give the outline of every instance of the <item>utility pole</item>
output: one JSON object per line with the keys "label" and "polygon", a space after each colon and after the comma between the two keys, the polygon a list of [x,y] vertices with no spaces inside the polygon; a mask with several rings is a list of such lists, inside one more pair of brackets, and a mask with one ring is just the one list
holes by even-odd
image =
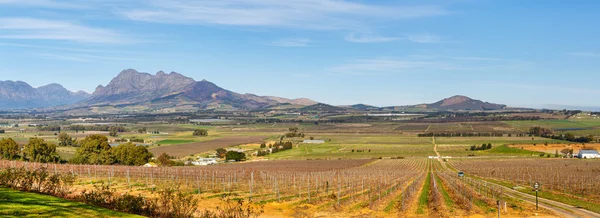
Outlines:
{"label": "utility pole", "polygon": [[539,210],[539,205],[538,196],[538,192],[540,184],[537,181],[536,183],[535,181],[534,186],[536,193],[536,210]]}

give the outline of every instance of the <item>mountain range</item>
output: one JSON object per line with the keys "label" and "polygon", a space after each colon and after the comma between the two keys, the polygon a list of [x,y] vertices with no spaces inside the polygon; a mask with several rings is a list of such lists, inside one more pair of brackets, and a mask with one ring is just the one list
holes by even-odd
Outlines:
{"label": "mountain range", "polygon": [[203,109],[225,108],[244,109],[257,109],[283,103],[289,103],[307,106],[318,103],[309,99],[291,99],[268,96],[259,96],[252,94],[241,94],[224,89],[206,80],[198,81],[175,72],[167,74],[161,71],[157,72],[155,75],[138,72],[132,69],[128,69],[123,71],[117,76],[106,86],[99,85],[92,95],[87,99],[76,104],[89,106],[102,105],[111,105],[115,106],[130,105],[142,105],[156,109],[182,107],[191,107]]}
{"label": "mountain range", "polygon": [[320,103],[306,98],[292,99],[270,96],[260,96],[252,94],[242,94],[224,89],[206,80],[196,81],[191,78],[175,72],[167,73],[160,71],[155,74],[144,73],[131,69],[122,71],[105,86],[99,85],[91,95],[83,91],[72,92],[57,84],[50,84],[42,87],[34,88],[22,81],[0,81],[0,109],[48,108],[58,106],[63,109],[76,108],[117,108],[117,110],[160,110],[169,111],[203,109],[216,109],[249,110],[290,107],[284,105],[295,105],[305,108],[301,111],[313,111],[318,110],[337,111],[354,110],[363,111],[384,110],[407,111],[436,111],[459,110],[500,110],[505,109],[506,105],[485,102],[458,95],[433,103],[408,106],[384,107],[379,107],[361,104],[338,107]]}
{"label": "mountain range", "polygon": [[46,107],[62,105],[68,105],[88,98],[91,95],[83,91],[73,92],[66,89],[61,85],[54,83],[35,88],[24,82],[20,81],[0,81],[0,109],[11,109],[34,108]]}

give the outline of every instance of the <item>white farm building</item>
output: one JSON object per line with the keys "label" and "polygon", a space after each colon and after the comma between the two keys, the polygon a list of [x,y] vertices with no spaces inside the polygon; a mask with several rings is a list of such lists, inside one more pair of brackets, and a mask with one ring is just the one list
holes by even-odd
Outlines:
{"label": "white farm building", "polygon": [[301,143],[312,144],[322,144],[326,142],[323,140],[305,140]]}
{"label": "white farm building", "polygon": [[589,159],[596,158],[600,158],[600,154],[595,150],[580,150],[578,154],[577,155],[578,158]]}

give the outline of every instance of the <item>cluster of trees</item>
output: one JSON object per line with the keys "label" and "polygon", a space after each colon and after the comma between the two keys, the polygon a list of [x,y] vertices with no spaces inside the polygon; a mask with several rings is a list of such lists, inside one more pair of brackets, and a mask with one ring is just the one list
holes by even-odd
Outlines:
{"label": "cluster of trees", "polygon": [[78,125],[72,125],[67,128],[70,130],[78,132],[79,131],[108,131],[113,127],[119,132],[125,132],[129,131],[123,126],[118,126],[98,125],[88,126]]}
{"label": "cluster of trees", "polygon": [[306,136],[303,134],[305,133],[299,132],[299,128],[297,127],[291,127],[293,128],[289,128],[289,132],[285,134],[285,137],[291,138],[296,137],[302,137]]}
{"label": "cluster of trees", "polygon": [[63,132],[63,133],[58,134],[59,147],[60,146],[73,146],[77,147],[78,146],[77,141],[78,140],[74,139],[66,133]]}
{"label": "cluster of trees", "polygon": [[546,136],[553,135],[554,133],[552,129],[545,128],[541,127],[531,127],[529,131],[529,132],[531,135],[540,136]]}
{"label": "cluster of trees", "polygon": [[169,154],[163,153],[156,158],[157,162],[157,165],[162,166],[183,166],[185,165],[183,162],[179,161],[174,161],[172,160],[174,157],[167,155]]}
{"label": "cluster of trees", "polygon": [[59,126],[39,126],[38,129],[40,131],[51,131],[56,132],[56,131],[60,132],[61,131],[61,127]]}
{"label": "cluster of trees", "polygon": [[114,142],[134,142],[143,143],[146,141],[142,138],[133,137],[131,138],[120,138],[114,139]]}
{"label": "cluster of trees", "polygon": [[0,140],[0,155],[3,159],[8,160],[12,160],[19,159],[21,151],[20,152],[20,147],[17,142],[16,142],[11,138],[5,138]]}
{"label": "cluster of trees", "polygon": [[0,134],[6,133],[5,132],[5,130],[4,129],[0,129]]}
{"label": "cluster of trees", "polygon": [[574,134],[570,133],[563,134],[557,135],[554,134],[553,130],[547,128],[539,127],[531,127],[530,130],[530,134],[533,135],[548,138],[568,141],[580,143],[588,143],[596,141],[595,137],[592,135],[577,137]]}
{"label": "cluster of trees", "polygon": [[246,156],[245,153],[241,152],[233,151],[228,151],[225,156],[226,158],[226,160],[230,160],[241,161],[246,160]]}
{"label": "cluster of trees", "polygon": [[502,137],[505,133],[491,132],[478,133],[469,132],[467,133],[428,133],[418,134],[418,137],[434,137],[432,136],[439,137]]}
{"label": "cluster of trees", "polygon": [[145,146],[137,146],[132,143],[126,143],[112,148],[108,142],[107,137],[100,135],[91,135],[80,141],[75,157],[71,160],[73,163],[84,164],[90,164],[109,165],[113,164],[130,165],[142,165],[148,162],[153,156]]}
{"label": "cluster of trees", "polygon": [[225,158],[226,160],[230,160],[241,161],[246,160],[246,156],[245,153],[241,152],[233,151],[227,151],[227,150],[222,148],[218,148],[217,150],[216,148],[217,156],[221,158]]}
{"label": "cluster of trees", "polygon": [[[288,150],[293,148],[293,143],[290,141],[283,142],[281,141],[279,142],[274,143],[276,144],[269,144],[268,147],[271,151],[270,153],[274,153],[276,153],[282,151]],[[257,156],[264,156],[268,154],[269,154],[269,151],[270,150],[259,150],[257,154]],[[261,143],[261,148],[265,148],[267,147],[265,143]]]}
{"label": "cluster of trees", "polygon": [[472,145],[469,150],[471,151],[484,150],[488,150],[492,148],[492,144],[490,143],[486,144],[483,144],[480,146],[479,147],[475,145]]}
{"label": "cluster of trees", "polygon": [[194,129],[193,136],[208,136],[208,130],[204,129],[196,129],[195,131]]}
{"label": "cluster of trees", "polygon": [[56,150],[56,145],[52,143],[49,143],[40,138],[30,138],[29,142],[28,142],[21,151],[21,146],[11,138],[0,139],[0,155],[2,159],[13,160],[20,160],[45,163],[56,163],[61,162],[60,156],[58,154]]}

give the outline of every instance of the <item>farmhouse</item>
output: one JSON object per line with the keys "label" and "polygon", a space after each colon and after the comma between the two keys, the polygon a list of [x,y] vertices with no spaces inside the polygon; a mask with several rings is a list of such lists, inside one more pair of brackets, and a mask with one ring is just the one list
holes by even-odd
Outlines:
{"label": "farmhouse", "polygon": [[144,167],[156,167],[158,166],[154,163],[147,163],[142,166]]}
{"label": "farmhouse", "polygon": [[578,158],[588,159],[589,158],[600,158],[600,154],[595,150],[580,150],[578,154],[577,155]]}
{"label": "farmhouse", "polygon": [[192,161],[191,164],[197,166],[204,166],[216,164],[218,163],[218,159],[216,158],[200,158],[196,161]]}
{"label": "farmhouse", "polygon": [[312,144],[322,144],[326,142],[323,140],[305,140],[301,143]]}

